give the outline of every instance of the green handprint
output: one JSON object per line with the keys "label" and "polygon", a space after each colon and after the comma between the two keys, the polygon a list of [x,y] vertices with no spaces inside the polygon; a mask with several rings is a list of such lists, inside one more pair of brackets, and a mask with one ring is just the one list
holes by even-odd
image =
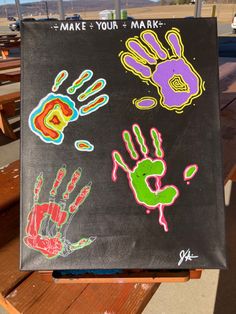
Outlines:
{"label": "green handprint", "polygon": [[[119,166],[126,172],[130,187],[133,193],[137,203],[147,207],[146,213],[149,214],[151,210],[158,208],[159,212],[159,223],[163,226],[165,231],[168,232],[168,226],[164,214],[164,208],[173,204],[179,195],[179,191],[177,187],[173,185],[161,186],[161,180],[166,173],[167,167],[164,158],[164,152],[162,148],[162,142],[161,135],[156,128],[151,128],[150,133],[155,151],[156,158],[148,157],[149,152],[144,137],[138,124],[134,124],[132,128],[136,141],[140,148],[143,158],[139,160],[139,156],[132,141],[131,133],[126,130],[122,132],[122,136],[126,146],[126,148],[131,158],[136,161],[136,165],[131,170],[127,165],[118,151],[114,150],[112,154],[114,165],[112,175],[112,180],[117,181],[117,171]],[[149,182],[150,178],[155,178],[155,188],[152,187]]]}

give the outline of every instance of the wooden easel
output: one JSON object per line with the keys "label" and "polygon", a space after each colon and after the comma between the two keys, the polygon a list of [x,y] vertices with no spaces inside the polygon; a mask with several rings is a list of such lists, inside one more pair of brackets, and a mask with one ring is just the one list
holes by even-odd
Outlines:
{"label": "wooden easel", "polygon": [[[41,277],[44,281],[58,283],[58,284],[75,283],[87,284],[90,283],[94,284],[113,283],[145,283],[152,284],[156,283],[179,282],[186,282],[192,279],[201,279],[202,270],[198,269],[193,270],[120,270],[113,274],[112,270],[108,270],[100,271],[100,274],[92,271],[83,272],[75,271],[71,272],[61,271],[57,271],[39,272]],[[109,271],[111,272],[109,275]]]}

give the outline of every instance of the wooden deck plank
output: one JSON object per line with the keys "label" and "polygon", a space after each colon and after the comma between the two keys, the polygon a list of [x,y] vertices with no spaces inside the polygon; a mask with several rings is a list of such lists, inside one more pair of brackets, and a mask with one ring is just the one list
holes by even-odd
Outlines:
{"label": "wooden deck plank", "polygon": [[52,285],[49,283],[39,279],[39,275],[35,272],[28,277],[6,297],[6,308],[10,310],[15,309],[17,313],[22,313],[24,312],[38,301],[38,300],[47,290]]}
{"label": "wooden deck plank", "polygon": [[1,186],[0,193],[0,210],[1,210],[8,207],[18,201],[20,196],[20,186],[19,181],[20,183],[20,178],[19,173],[20,175],[19,167],[20,169],[20,164],[19,160],[14,162],[7,166],[0,168],[0,188]]}
{"label": "wooden deck plank", "polygon": [[0,212],[0,228],[1,232],[0,243],[0,304],[4,301],[4,297],[10,293],[15,287],[19,283],[24,279],[29,276],[30,272],[19,272],[19,240],[18,236],[19,232],[19,204],[16,204],[9,209],[5,211]]}
{"label": "wooden deck plank", "polygon": [[64,313],[67,309],[81,294],[87,286],[86,284],[74,285],[75,284],[62,285],[58,285],[41,280],[38,273],[34,273],[26,279],[15,289],[7,296],[6,301],[6,308],[11,309],[15,309],[19,313],[31,314],[40,313],[44,313],[51,314],[58,313],[56,314]]}
{"label": "wooden deck plank", "polygon": [[[67,287],[66,287],[62,285],[51,284],[50,288],[37,300],[38,301],[33,304],[33,306],[23,312],[26,314],[32,314],[39,313],[39,309],[41,313],[53,314],[58,313],[56,314],[61,314],[65,312],[65,311],[71,303],[73,303],[75,299],[79,296],[86,287],[85,285],[70,285],[69,283]],[[78,310],[74,313],[78,313]]]}
{"label": "wooden deck plank", "polygon": [[154,293],[159,285],[157,284],[129,284],[117,283],[115,284],[89,284],[88,286],[72,305],[65,311],[65,314],[80,313],[86,314],[97,313],[122,313],[126,314],[141,313],[143,309]]}

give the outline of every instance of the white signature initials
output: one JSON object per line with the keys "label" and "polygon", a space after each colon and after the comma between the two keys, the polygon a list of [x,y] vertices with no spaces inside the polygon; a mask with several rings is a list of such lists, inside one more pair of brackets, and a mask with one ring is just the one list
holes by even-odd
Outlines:
{"label": "white signature initials", "polygon": [[188,261],[192,261],[192,259],[197,258],[198,258],[198,256],[194,256],[193,253],[192,255],[190,249],[185,250],[187,251],[183,250],[181,250],[179,255],[180,259],[178,263],[178,266],[180,266],[184,260],[186,262]]}

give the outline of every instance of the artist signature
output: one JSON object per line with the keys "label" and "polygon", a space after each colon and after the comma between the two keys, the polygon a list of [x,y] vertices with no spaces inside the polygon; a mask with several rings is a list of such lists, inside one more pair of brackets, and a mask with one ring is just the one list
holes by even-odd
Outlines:
{"label": "artist signature", "polygon": [[192,259],[197,258],[198,258],[198,256],[194,256],[193,253],[192,255],[190,249],[185,250],[187,251],[183,250],[181,250],[179,254],[180,259],[178,263],[178,266],[180,266],[184,260],[186,262],[188,261],[192,261]]}

